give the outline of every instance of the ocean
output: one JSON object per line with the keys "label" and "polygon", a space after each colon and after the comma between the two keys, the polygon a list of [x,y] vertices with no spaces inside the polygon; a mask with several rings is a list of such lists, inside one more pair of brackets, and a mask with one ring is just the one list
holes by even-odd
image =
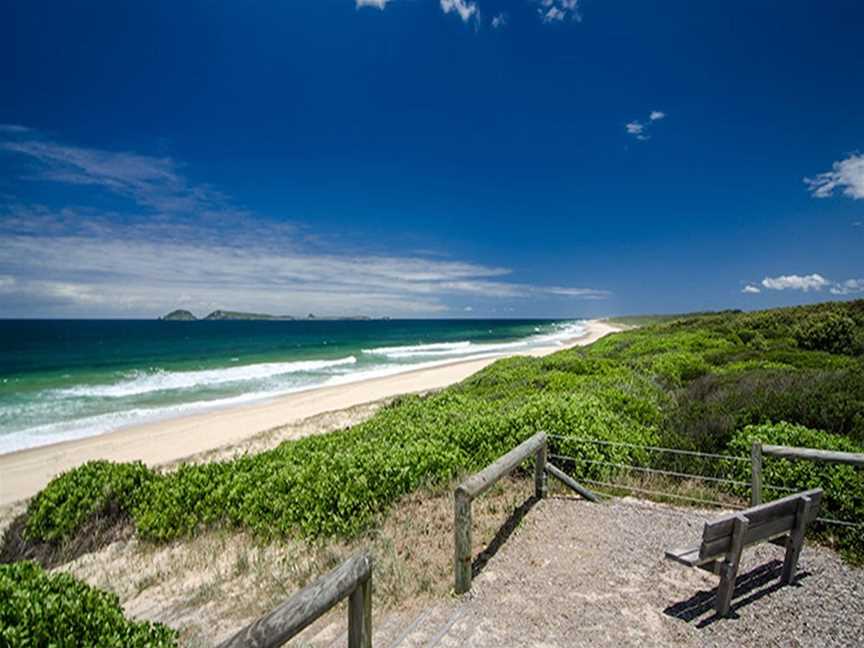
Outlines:
{"label": "ocean", "polygon": [[101,434],[124,427],[245,403],[318,387],[335,385],[473,358],[492,357],[561,343],[584,332],[583,322],[537,320],[204,321],[77,320],[0,320],[0,453]]}

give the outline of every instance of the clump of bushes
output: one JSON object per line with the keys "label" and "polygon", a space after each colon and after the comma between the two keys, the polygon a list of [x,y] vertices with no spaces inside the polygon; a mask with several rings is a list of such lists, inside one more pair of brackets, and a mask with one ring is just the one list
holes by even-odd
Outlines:
{"label": "clump of bushes", "polygon": [[0,645],[12,647],[37,646],[104,646],[122,648],[148,647],[157,648],[179,645],[177,632],[161,624],[131,621],[125,618],[117,595],[95,589],[65,573],[50,574],[33,562],[24,561],[10,564],[0,564]]}
{"label": "clump of bushes", "polygon": [[[820,517],[864,523],[864,473],[853,466],[765,457],[763,467],[764,494],[766,499],[776,499],[790,493],[769,486],[778,486],[800,491],[816,488],[823,488],[823,498]],[[737,432],[729,445],[729,450],[734,454],[749,456],[752,444],[757,441],[765,444],[793,446],[846,452],[863,453],[864,447],[848,439],[822,431],[784,422],[773,424],[750,425]],[[823,531],[835,533],[841,548],[846,549],[848,555],[860,561],[864,555],[864,526],[848,528],[825,526]],[[749,481],[749,464],[736,464],[731,478],[744,481]]]}
{"label": "clump of bushes", "polygon": [[128,463],[114,463],[106,461],[93,461],[85,464],[56,478],[42,491],[33,498],[28,507],[25,534],[29,539],[51,542],[63,541],[71,536],[92,516],[112,508],[121,513],[131,514],[139,504],[147,499],[146,487],[156,479],[155,474],[140,462]]}
{"label": "clump of bushes", "polygon": [[863,352],[859,344],[860,339],[855,321],[846,315],[831,311],[823,313],[814,313],[802,321],[795,330],[795,339],[802,348],[806,349],[824,351],[831,353],[853,355]]}

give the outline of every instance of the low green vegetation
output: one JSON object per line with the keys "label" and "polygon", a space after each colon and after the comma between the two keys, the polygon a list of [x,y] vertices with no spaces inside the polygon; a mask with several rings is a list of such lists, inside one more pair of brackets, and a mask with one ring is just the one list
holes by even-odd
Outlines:
{"label": "low green vegetation", "polygon": [[[264,538],[350,536],[368,527],[398,498],[421,487],[447,484],[459,475],[479,469],[540,429],[552,435],[552,453],[573,457],[561,462],[578,478],[605,481],[621,473],[616,463],[727,477],[733,469],[724,462],[703,465],[694,459],[673,458],[628,445],[652,445],[728,454],[746,453],[753,438],[805,446],[860,450],[864,444],[864,300],[748,313],[732,312],[686,316],[609,336],[586,348],[569,349],[544,358],[515,357],[502,360],[460,384],[426,397],[402,397],[365,423],[335,433],[286,442],[273,450],[228,461],[185,466],[169,474],[159,474],[135,464],[90,463],[56,479],[29,504],[25,534],[34,541],[60,542],[76,533],[88,517],[112,504],[130,516],[141,538],[159,542],[185,537],[208,525],[230,525],[249,529]],[[837,466],[786,469],[768,465],[768,482],[792,488],[825,487],[829,517],[862,520],[864,490],[861,475]],[[839,529],[843,547],[862,554],[861,529]],[[609,443],[579,441],[585,436]]]}
{"label": "low green vegetation", "polygon": [[[848,465],[839,465],[765,457],[763,461],[763,480],[767,486],[762,494],[766,500],[779,498],[789,494],[785,489],[803,490],[822,487],[827,505],[821,516],[848,521],[864,522],[864,477],[861,470]],[[790,423],[782,422],[775,424],[750,425],[736,432],[729,446],[731,453],[749,456],[752,443],[758,441],[766,444],[792,446],[858,453],[864,452],[864,447],[844,437]],[[840,547],[859,560],[864,554],[864,534],[845,531],[838,532],[833,527],[822,527],[821,532],[834,531]],[[738,464],[731,476],[736,479],[745,480],[749,478],[749,464]]]}
{"label": "low green vegetation", "polygon": [[13,647],[22,646],[101,646],[123,648],[148,647],[178,646],[177,633],[164,625],[147,622],[133,622],[125,618],[117,596],[89,586],[64,573],[49,574],[33,562],[24,561],[0,566],[0,645]]}

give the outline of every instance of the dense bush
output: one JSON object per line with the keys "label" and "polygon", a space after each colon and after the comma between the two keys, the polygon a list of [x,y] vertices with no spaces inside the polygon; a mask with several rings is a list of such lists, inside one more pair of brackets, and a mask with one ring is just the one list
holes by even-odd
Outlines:
{"label": "dense bush", "polygon": [[177,632],[163,625],[146,622],[135,622],[125,619],[117,595],[95,589],[65,573],[50,574],[34,563],[27,561],[0,565],[0,645],[12,647],[21,646],[55,646],[59,647],[102,646],[123,648],[177,646]]}
{"label": "dense bush", "polygon": [[675,405],[667,409],[666,432],[674,442],[695,449],[719,451],[728,443],[735,431],[746,425],[782,420],[828,431],[864,443],[864,366],[859,364],[849,369],[835,371],[774,369],[749,367],[738,371],[709,375],[691,382],[676,394]]}
{"label": "dense bush", "polygon": [[856,346],[857,331],[855,322],[850,317],[834,312],[811,314],[799,324],[795,332],[795,337],[799,345],[803,348],[841,354],[853,354],[860,351]]}
{"label": "dense bush", "polygon": [[130,513],[146,496],[145,488],[154,478],[154,474],[140,462],[120,464],[103,461],[93,461],[85,464],[56,478],[29,503],[26,534],[29,538],[47,541],[61,541],[70,536],[91,516],[113,506],[126,513]]}
{"label": "dense bush", "polygon": [[[823,488],[822,517],[847,521],[864,522],[864,472],[852,466],[803,461],[795,461],[765,456],[763,467],[764,497],[773,499],[789,494],[769,486],[778,486],[802,491],[814,488]],[[765,444],[792,446],[858,453],[864,452],[864,447],[849,440],[823,431],[783,422],[780,423],[748,426],[739,431],[729,445],[729,450],[735,454],[749,456],[752,443],[757,441]],[[860,559],[864,552],[864,527],[849,529],[825,527],[838,535],[841,546]],[[737,464],[732,478],[745,481],[749,479],[749,464]]]}

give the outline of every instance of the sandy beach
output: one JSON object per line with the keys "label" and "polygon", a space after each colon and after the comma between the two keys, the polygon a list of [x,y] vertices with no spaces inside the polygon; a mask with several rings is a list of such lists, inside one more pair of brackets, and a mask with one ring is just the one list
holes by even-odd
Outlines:
{"label": "sandy beach", "polygon": [[[0,507],[33,496],[56,475],[91,460],[104,459],[121,462],[140,460],[151,466],[169,463],[204,452],[236,444],[268,430],[327,412],[336,411],[402,394],[422,392],[443,388],[466,378],[505,355],[495,357],[458,361],[444,365],[342,385],[321,388],[290,394],[267,401],[122,429],[105,434],[38,447],[0,455]],[[619,329],[604,322],[595,320],[587,322],[585,335],[567,342],[565,346],[587,345],[606,335]],[[555,346],[535,349],[529,354],[540,356],[558,351],[565,347]]]}

